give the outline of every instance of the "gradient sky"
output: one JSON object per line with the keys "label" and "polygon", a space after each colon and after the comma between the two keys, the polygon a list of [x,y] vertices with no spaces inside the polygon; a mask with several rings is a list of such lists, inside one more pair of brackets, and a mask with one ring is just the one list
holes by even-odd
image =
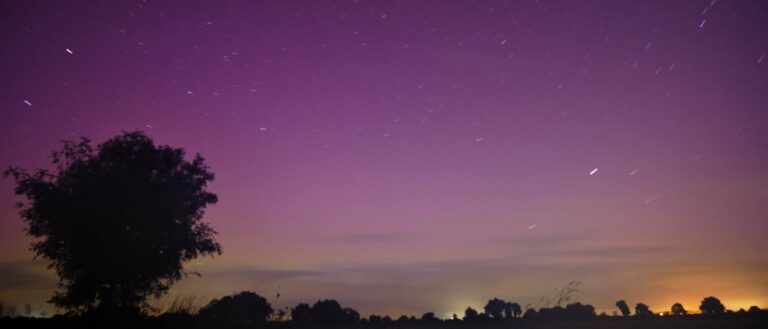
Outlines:
{"label": "gradient sky", "polygon": [[[98,143],[125,130],[143,130],[158,142],[202,153],[217,176],[210,188],[221,199],[204,217],[218,230],[223,256],[195,260],[190,266],[204,277],[185,279],[173,288],[170,295],[193,295],[205,300],[243,290],[256,290],[279,308],[330,297],[365,314],[461,313],[468,305],[480,309],[489,298],[497,297],[539,307],[541,297],[575,280],[584,282],[576,298],[608,311],[618,299],[649,304],[654,311],[666,311],[675,301],[695,310],[701,298],[715,294],[729,309],[768,304],[768,53],[768,5],[762,1],[538,1],[99,1],[1,1],[0,10],[0,166],[50,167],[48,155],[62,140],[88,136]],[[1,179],[0,192],[0,301],[40,305],[51,295],[57,281],[41,260],[34,261],[16,209],[11,179]]]}

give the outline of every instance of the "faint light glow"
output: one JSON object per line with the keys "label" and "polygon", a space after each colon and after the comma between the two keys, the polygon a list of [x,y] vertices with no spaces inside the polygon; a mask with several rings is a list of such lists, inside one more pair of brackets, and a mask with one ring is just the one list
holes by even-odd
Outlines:
{"label": "faint light glow", "polygon": [[640,169],[634,169],[628,174],[631,176],[635,175],[639,170]]}
{"label": "faint light glow", "polygon": [[32,106],[32,103],[31,102],[27,100],[23,100],[24,104],[26,104],[28,106]]}
{"label": "faint light glow", "polygon": [[66,48],[65,51],[70,54],[73,54],[73,51],[68,48]]}
{"label": "faint light glow", "polygon": [[594,168],[593,170],[589,172],[589,175],[594,175],[596,172],[597,174],[598,168]]}
{"label": "faint light glow", "polygon": [[530,230],[536,227],[537,224],[532,224],[534,225],[530,225],[528,228],[528,230]]}
{"label": "faint light glow", "polygon": [[648,204],[658,199],[658,198],[662,195],[658,194],[644,201],[644,204]]}

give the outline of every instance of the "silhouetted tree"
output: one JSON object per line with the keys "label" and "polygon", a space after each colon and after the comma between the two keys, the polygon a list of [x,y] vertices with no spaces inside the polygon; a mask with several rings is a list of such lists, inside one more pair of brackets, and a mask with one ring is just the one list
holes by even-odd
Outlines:
{"label": "silhouetted tree", "polygon": [[635,315],[638,316],[653,316],[654,314],[649,308],[648,306],[642,303],[637,303],[635,309]]}
{"label": "silhouetted tree", "polygon": [[300,324],[333,325],[348,324],[356,322],[360,320],[360,316],[358,312],[350,308],[342,308],[340,304],[334,300],[318,300],[311,308],[308,304],[302,303],[298,305],[292,310],[291,315],[293,321]]}
{"label": "silhouetted tree", "polygon": [[378,315],[373,314],[369,316],[368,321],[369,323],[374,324],[381,324],[382,322],[382,317]]}
{"label": "silhouetted tree", "polygon": [[423,322],[436,322],[440,321],[435,315],[433,312],[427,312],[422,315],[421,320]]}
{"label": "silhouetted tree", "polygon": [[477,320],[478,316],[478,312],[472,308],[471,307],[467,307],[466,311],[465,309],[465,314],[463,320],[466,321],[473,321]]}
{"label": "silhouetted tree", "polygon": [[507,305],[511,312],[512,317],[517,318],[521,317],[522,313],[522,311],[521,306],[517,303],[511,303]]}
{"label": "silhouetted tree", "polygon": [[312,309],[308,304],[304,303],[299,303],[291,312],[291,319],[295,322],[301,324],[308,324],[312,322]]}
{"label": "silhouetted tree", "polygon": [[703,299],[699,308],[703,314],[722,314],[725,312],[725,308],[721,301],[715,297],[710,296]]}
{"label": "silhouetted tree", "polygon": [[245,291],[236,295],[224,297],[220,299],[214,299],[207,305],[200,310],[199,314],[202,318],[216,321],[217,324],[222,324],[226,326],[250,326],[257,323],[262,323],[266,322],[267,318],[273,314],[273,310],[269,302],[264,298],[253,292]]}
{"label": "silhouetted tree", "polygon": [[676,303],[672,305],[671,310],[671,314],[674,315],[683,315],[687,314],[687,310],[684,309],[683,305],[679,303]]}
{"label": "silhouetted tree", "polygon": [[396,322],[401,323],[405,323],[410,322],[410,320],[408,316],[406,315],[401,315],[396,321]]}
{"label": "silhouetted tree", "polygon": [[355,311],[351,309],[342,309],[339,303],[334,300],[323,300],[315,303],[312,307],[312,323],[322,325],[346,324],[356,322],[359,318],[359,314]]}
{"label": "silhouetted tree", "polygon": [[757,313],[763,311],[757,306],[751,306],[750,308],[749,306],[748,312],[753,313]]}
{"label": "silhouetted tree", "polygon": [[550,319],[563,318],[567,316],[567,313],[564,307],[557,305],[550,308],[543,308],[539,309],[537,316],[539,318],[546,319]]}
{"label": "silhouetted tree", "polygon": [[503,314],[507,306],[506,302],[497,298],[493,298],[487,302],[484,308],[485,313],[492,318],[497,320],[503,318]]}
{"label": "silhouetted tree", "polygon": [[420,319],[423,322],[435,322],[440,320],[441,319],[437,318],[433,312],[427,312],[423,314]]}
{"label": "silhouetted tree", "polygon": [[568,317],[576,317],[580,318],[589,317],[595,317],[595,308],[591,305],[587,304],[583,304],[576,302],[577,303],[568,304],[565,308],[566,313]]}
{"label": "silhouetted tree", "polygon": [[15,194],[26,197],[27,203],[17,203],[21,216],[28,224],[26,233],[40,240],[31,245],[36,256],[49,260],[59,277],[60,290],[50,299],[55,305],[71,311],[100,310],[138,311],[146,306],[146,297],[162,295],[185,274],[182,264],[203,255],[213,255],[221,252],[220,246],[214,239],[215,232],[208,224],[201,221],[206,206],[217,201],[216,195],[207,191],[206,186],[214,177],[199,154],[190,161],[184,160],[185,150],[157,145],[140,131],[119,135],[94,148],[87,138],[77,142],[65,142],[61,150],[52,153],[52,163],[57,167],[53,172],[40,169],[31,174],[21,169],[12,167],[5,171],[5,176],[12,176],[16,183]]}
{"label": "silhouetted tree", "polygon": [[360,313],[355,310],[351,308],[344,308],[343,310],[345,314],[345,318],[343,323],[351,323],[358,322],[360,319]]}
{"label": "silhouetted tree", "polygon": [[630,311],[629,307],[625,301],[623,300],[618,300],[615,305],[618,307],[622,315],[625,316],[625,317],[630,315]]}
{"label": "silhouetted tree", "polygon": [[277,312],[276,317],[275,319],[278,321],[284,321],[286,317],[286,313],[285,310],[281,309],[280,308]]}

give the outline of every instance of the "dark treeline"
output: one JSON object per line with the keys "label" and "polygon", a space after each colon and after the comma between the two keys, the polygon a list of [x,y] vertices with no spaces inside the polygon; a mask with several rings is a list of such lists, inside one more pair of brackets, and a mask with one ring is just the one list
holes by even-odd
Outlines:
{"label": "dark treeline", "polygon": [[636,325],[643,328],[651,323],[653,327],[685,327],[684,324],[695,324],[694,327],[727,327],[731,326],[760,328],[768,322],[768,311],[755,306],[737,311],[727,310],[717,297],[705,297],[698,306],[699,314],[690,314],[681,303],[675,303],[666,311],[655,313],[642,303],[636,303],[633,314],[625,301],[621,300],[616,302],[617,311],[610,315],[603,313],[598,315],[592,305],[575,302],[536,309],[527,306],[525,310],[517,303],[497,298],[490,299],[480,312],[468,306],[462,315],[455,314],[448,318],[440,318],[431,311],[418,316],[402,315],[396,318],[374,314],[363,318],[358,311],[348,307],[344,307],[336,300],[318,300],[314,304],[302,303],[285,310],[274,310],[267,299],[253,292],[245,291],[240,293],[213,300],[198,309],[191,306],[175,308],[159,315],[143,315],[139,313],[129,316],[96,311],[77,314],[57,315],[51,318],[32,318],[25,316],[15,316],[15,310],[0,303],[0,323],[5,328],[49,327],[54,328],[99,327],[149,328],[172,327],[197,328],[256,328],[359,327],[405,328],[410,327],[461,326],[491,328],[539,327],[546,328],[577,323],[586,324],[590,327]]}

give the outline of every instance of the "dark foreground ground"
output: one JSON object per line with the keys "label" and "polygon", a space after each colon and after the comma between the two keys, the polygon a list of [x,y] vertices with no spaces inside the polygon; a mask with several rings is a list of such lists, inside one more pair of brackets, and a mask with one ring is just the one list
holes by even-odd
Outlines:
{"label": "dark foreground ground", "polygon": [[301,328],[356,329],[473,329],[477,328],[502,329],[545,329],[590,328],[642,329],[647,328],[681,329],[758,328],[763,329],[768,328],[768,316],[761,314],[749,316],[726,315],[711,317],[700,316],[636,318],[608,317],[597,317],[586,319],[531,319],[496,322],[475,322],[447,321],[427,323],[418,322],[378,324],[362,323],[345,325],[325,326],[301,325],[288,322],[273,322],[251,325],[235,325],[218,322],[207,322],[194,317],[173,315],[129,321],[115,321],[109,322],[89,320],[78,318],[49,318],[45,319],[23,318],[0,318],[0,328],[14,329],[19,328],[181,328],[189,329],[228,328],[296,329]]}

